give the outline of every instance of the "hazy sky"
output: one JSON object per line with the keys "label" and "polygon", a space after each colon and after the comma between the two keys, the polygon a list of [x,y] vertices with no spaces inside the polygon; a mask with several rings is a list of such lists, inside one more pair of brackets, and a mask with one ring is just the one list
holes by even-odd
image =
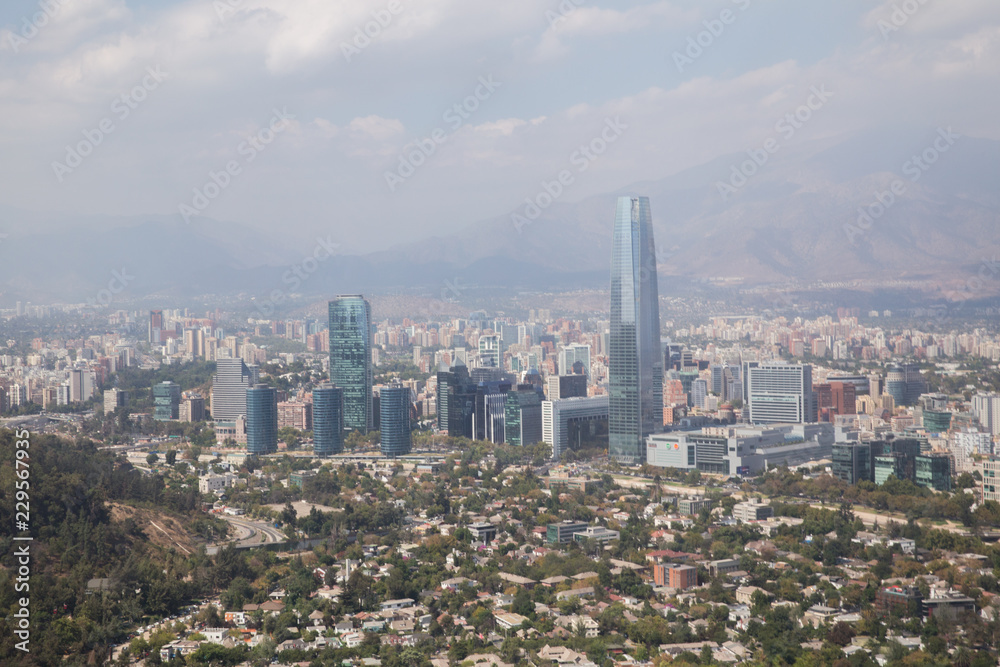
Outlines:
{"label": "hazy sky", "polygon": [[[833,94],[790,141],[798,142],[897,125],[952,126],[965,135],[999,138],[1000,3],[995,0],[712,0],[635,1],[543,0],[42,0],[3,0],[0,14],[0,205],[73,214],[177,214],[186,205],[193,225],[219,218],[273,230],[303,248],[316,233],[331,234],[349,251],[365,251],[449,231],[485,218],[506,215],[567,169],[574,177],[560,197],[571,202],[757,146],[775,133],[775,122],[807,101],[813,86]],[[417,155],[401,172],[399,156],[412,153],[416,141],[430,156]],[[604,153],[591,159],[576,151],[589,143]]]}

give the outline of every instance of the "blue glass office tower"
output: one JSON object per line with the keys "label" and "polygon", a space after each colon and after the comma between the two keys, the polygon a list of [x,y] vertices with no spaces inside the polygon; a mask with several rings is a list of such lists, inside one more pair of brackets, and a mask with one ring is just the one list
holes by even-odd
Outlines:
{"label": "blue glass office tower", "polygon": [[611,284],[611,316],[609,340],[609,456],[624,464],[638,465],[645,461],[645,437],[662,429],[663,417],[662,399],[663,361],[660,348],[660,327],[656,256],[649,201],[647,197],[619,197],[613,234]]}
{"label": "blue glass office tower", "polygon": [[277,395],[275,389],[264,384],[258,384],[253,387],[246,389],[246,399],[247,413],[246,420],[247,440],[247,453],[261,455],[277,452],[277,426],[278,422],[277,407]]}
{"label": "blue glass office tower", "polygon": [[366,432],[372,428],[373,419],[372,408],[372,386],[373,382],[371,346],[371,306],[361,295],[337,296],[329,305],[330,380],[343,390],[343,420],[346,428]]}
{"label": "blue glass office tower", "polygon": [[382,388],[380,394],[381,453],[385,456],[398,456],[410,453],[411,449],[410,410],[410,391],[408,387],[395,386]]}
{"label": "blue glass office tower", "polygon": [[323,457],[342,453],[344,448],[343,393],[340,388],[329,384],[325,384],[314,389],[312,393],[313,399],[313,423],[314,455]]}
{"label": "blue glass office tower", "polygon": [[154,419],[160,421],[177,420],[179,417],[179,407],[181,395],[181,389],[179,385],[170,381],[165,381],[153,386],[154,406]]}

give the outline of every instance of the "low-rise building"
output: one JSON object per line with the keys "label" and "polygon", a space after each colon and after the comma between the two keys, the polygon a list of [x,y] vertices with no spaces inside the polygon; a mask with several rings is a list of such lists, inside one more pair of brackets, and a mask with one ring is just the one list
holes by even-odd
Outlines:
{"label": "low-rise building", "polygon": [[772,517],[774,513],[772,507],[768,504],[756,499],[752,499],[735,505],[733,509],[733,517],[741,522],[746,523],[760,521]]}

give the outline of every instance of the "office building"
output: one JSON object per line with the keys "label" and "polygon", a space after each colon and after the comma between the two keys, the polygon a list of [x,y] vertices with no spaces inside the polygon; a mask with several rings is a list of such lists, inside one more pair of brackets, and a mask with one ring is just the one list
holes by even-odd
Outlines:
{"label": "office building", "polygon": [[359,295],[339,296],[329,303],[330,378],[333,383],[342,389],[344,405],[344,424],[346,428],[366,432],[374,426],[372,392],[373,377],[372,362],[371,309],[369,302]]}
{"label": "office building", "polygon": [[128,399],[128,392],[116,388],[112,388],[105,391],[103,396],[104,402],[104,412],[107,414],[113,413],[117,408],[126,406]]}
{"label": "office building", "polygon": [[438,407],[438,429],[452,437],[473,437],[473,420],[477,386],[472,380],[466,365],[455,365],[448,371],[439,371],[437,375]]}
{"label": "office building", "polygon": [[947,492],[952,491],[952,481],[953,473],[951,455],[941,452],[920,454],[915,457],[914,471],[914,482],[919,486]]}
{"label": "office building", "polygon": [[469,525],[468,528],[472,534],[474,541],[479,542],[485,545],[494,540],[497,534],[497,527],[491,523],[485,522],[478,522]]}
{"label": "office building", "polygon": [[150,318],[148,330],[148,342],[154,344],[162,344],[164,341],[162,334],[165,327],[162,310],[152,310],[150,313]]}
{"label": "office building", "polygon": [[973,464],[975,471],[979,472],[981,479],[979,486],[979,500],[981,503],[989,500],[1000,502],[1000,458],[991,456]]}
{"label": "office building", "polygon": [[522,385],[507,393],[505,408],[505,439],[507,444],[514,446],[527,446],[542,442],[542,398],[533,385]]}
{"label": "office building", "polygon": [[324,384],[313,389],[313,429],[314,453],[318,456],[324,457],[342,453],[344,448],[343,399],[343,393],[341,389],[330,384]]}
{"label": "office building", "polygon": [[249,366],[240,358],[216,360],[217,368],[213,380],[210,398],[211,415],[214,420],[230,422],[235,421],[238,416],[246,416],[247,412],[246,399],[246,391],[257,383],[258,375],[258,369],[256,365]]}
{"label": "office building", "polygon": [[686,398],[686,404],[689,408],[694,406],[693,394],[694,390],[694,384],[700,377],[698,370],[683,370],[678,373],[678,375],[681,385]]}
{"label": "office building", "polygon": [[881,616],[916,617],[922,613],[922,595],[917,586],[888,586],[877,591],[875,599],[875,609]]}
{"label": "office building", "polygon": [[710,389],[711,392],[719,396],[723,396],[725,384],[725,374],[726,366],[713,364],[709,368],[711,376]]}
{"label": "office building", "polygon": [[658,564],[653,566],[654,583],[658,586],[664,586],[679,590],[684,590],[697,586],[697,569],[690,565],[666,564]]}
{"label": "office building", "polygon": [[619,462],[637,466],[645,461],[645,440],[647,436],[662,429],[663,419],[662,387],[663,383],[663,356],[661,351],[656,252],[648,197],[619,197],[617,205],[612,244],[610,331],[608,361],[609,409],[609,456]]}
{"label": "office building", "polygon": [[706,473],[726,475],[754,475],[764,470],[765,460],[756,447],[765,441],[758,438],[732,437],[724,435],[695,432],[673,432],[652,435],[647,438],[646,445],[647,449],[646,462],[651,466],[681,470],[698,470]]}
{"label": "office building", "polygon": [[69,373],[69,383],[68,398],[69,402],[75,403],[88,401],[93,396],[96,385],[95,372],[88,369],[72,369]]}
{"label": "office building", "polygon": [[808,365],[775,363],[758,364],[754,362],[745,368],[747,392],[746,396],[749,412],[749,421],[754,424],[795,423],[816,422],[816,415],[812,382],[812,367]]}
{"label": "office building", "polygon": [[987,432],[994,436],[1000,435],[1000,394],[991,393],[989,394],[978,394],[972,397],[972,414],[979,422]]}
{"label": "office building", "polygon": [[832,447],[832,472],[833,476],[853,485],[863,480],[873,480],[871,448],[869,444],[863,443],[835,443]]}
{"label": "office building", "polygon": [[205,356],[205,337],[203,329],[189,328],[184,330],[183,338],[186,351],[189,358],[197,358]]}
{"label": "office building", "polygon": [[699,498],[685,498],[679,499],[677,505],[678,513],[683,515],[694,516],[699,515],[703,509],[710,509],[714,505],[711,499],[701,497]]}
{"label": "office building", "polygon": [[255,455],[262,455],[277,452],[277,431],[278,427],[277,404],[277,394],[275,389],[265,384],[258,384],[245,390],[246,398],[246,427],[247,453]]}
{"label": "office building", "polygon": [[546,541],[551,544],[562,544],[571,542],[575,533],[584,531],[588,528],[589,524],[567,520],[559,523],[548,524],[546,534]]}
{"label": "office building", "polygon": [[567,451],[607,451],[609,428],[609,396],[597,396],[585,398],[574,398],[542,402],[542,440],[552,447],[552,459],[558,461]]}
{"label": "office building", "polygon": [[944,410],[935,410],[923,409],[922,414],[923,428],[930,433],[947,433],[950,429],[953,415],[950,411]]}
{"label": "office building", "polygon": [[591,349],[589,345],[581,344],[572,344],[561,349],[558,356],[558,370],[561,375],[581,375],[590,376],[590,365]]}
{"label": "office building", "polygon": [[473,426],[474,440],[485,440],[497,444],[505,442],[506,403],[508,395],[512,388],[512,384],[508,381],[489,380],[477,383],[473,407]]}
{"label": "office building", "polygon": [[179,385],[169,381],[165,381],[153,386],[154,412],[154,420],[161,421],[177,420],[179,417],[179,409],[181,393],[181,389]]}
{"label": "office building", "polygon": [[588,526],[585,530],[573,533],[573,539],[577,542],[583,542],[590,540],[603,544],[613,540],[620,540],[620,532],[600,526]]}
{"label": "office building", "polygon": [[921,608],[923,616],[929,619],[933,618],[941,622],[952,623],[960,621],[964,615],[976,615],[976,604],[974,599],[955,591],[941,592],[932,589],[931,596],[922,600]]}
{"label": "office building", "polygon": [[401,456],[410,453],[412,444],[411,435],[410,412],[411,403],[410,399],[411,391],[408,387],[398,386],[380,388],[380,418],[381,452],[383,456]]}
{"label": "office building", "polygon": [[920,396],[927,392],[927,384],[921,375],[918,364],[904,364],[891,366],[887,372],[885,384],[885,392],[892,396],[896,406],[911,406],[916,404]]}
{"label": "office building", "polygon": [[910,438],[896,438],[891,440],[881,441],[874,441],[870,443],[872,459],[873,482],[881,486],[891,475],[901,480],[915,481],[916,463],[916,458],[921,452],[921,444],[918,440]]}
{"label": "office building", "polygon": [[489,368],[503,368],[503,344],[500,335],[497,334],[481,335],[478,342],[479,362],[480,367]]}
{"label": "office building", "polygon": [[838,381],[812,385],[816,396],[816,403],[818,421],[831,423],[835,421],[836,416],[843,415],[856,415],[856,386],[852,383]]}
{"label": "office building", "polygon": [[548,400],[555,400],[578,397],[587,397],[587,376],[583,375],[553,375],[546,378],[546,392]]}
{"label": "office building", "polygon": [[773,508],[769,505],[755,499],[739,503],[733,507],[733,517],[737,520],[744,523],[760,521],[770,518],[774,515]]}
{"label": "office building", "polygon": [[194,395],[183,399],[180,404],[178,420],[184,422],[196,422],[205,420],[205,405],[204,398],[200,396]]}
{"label": "office building", "polygon": [[701,409],[705,409],[705,403],[708,396],[708,383],[705,379],[699,378],[692,381],[691,392],[691,402],[692,406]]}

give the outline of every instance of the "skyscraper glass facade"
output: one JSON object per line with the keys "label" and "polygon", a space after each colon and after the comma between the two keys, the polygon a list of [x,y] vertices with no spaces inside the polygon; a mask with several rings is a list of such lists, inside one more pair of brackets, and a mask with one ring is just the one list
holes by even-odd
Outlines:
{"label": "skyscraper glass facade", "polygon": [[154,407],[154,419],[159,421],[176,420],[179,418],[179,408],[181,393],[181,389],[179,385],[170,381],[165,381],[153,386]]}
{"label": "skyscraper glass facade", "polygon": [[619,197],[613,235],[611,283],[611,316],[609,342],[609,453],[612,458],[625,464],[641,464],[645,459],[645,437],[662,427],[662,390],[663,360],[661,352],[656,255],[649,202],[647,197]]}
{"label": "skyscraper glass facade", "polygon": [[330,377],[333,383],[343,390],[344,424],[346,428],[366,432],[372,428],[373,418],[372,410],[371,311],[369,302],[359,295],[339,296],[329,303]]}
{"label": "skyscraper glass facade", "polygon": [[385,456],[398,456],[410,453],[411,449],[410,404],[410,389],[406,387],[385,387],[380,392],[381,453]]}
{"label": "skyscraper glass facade", "polygon": [[277,395],[275,389],[263,384],[258,384],[253,387],[246,389],[246,399],[247,411],[246,420],[247,442],[247,453],[260,455],[272,453],[277,451]]}
{"label": "skyscraper glass facade", "polygon": [[342,453],[344,446],[343,393],[341,389],[332,385],[327,384],[313,389],[313,423],[314,453],[318,456],[327,456]]}

